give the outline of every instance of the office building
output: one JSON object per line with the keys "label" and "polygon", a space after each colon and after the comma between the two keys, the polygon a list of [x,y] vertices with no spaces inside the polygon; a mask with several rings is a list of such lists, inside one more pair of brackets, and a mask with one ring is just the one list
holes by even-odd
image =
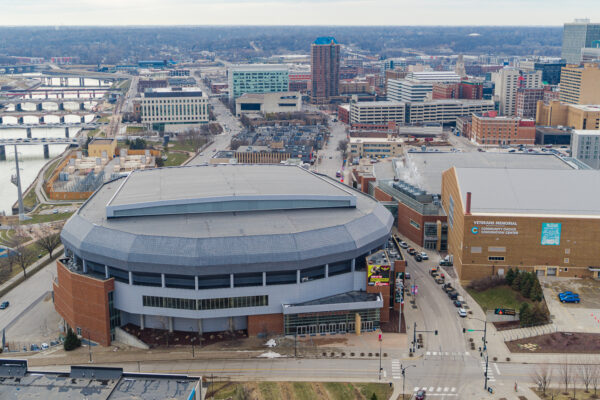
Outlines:
{"label": "office building", "polygon": [[315,102],[328,100],[339,95],[340,65],[340,46],[333,37],[318,37],[311,45],[311,97]]}
{"label": "office building", "polygon": [[516,117],[530,119],[535,119],[536,115],[537,102],[544,99],[544,94],[545,90],[541,88],[518,88],[516,95],[516,111],[515,113]]}
{"label": "office building", "polygon": [[376,102],[354,102],[350,103],[349,116],[349,120],[350,124],[384,124],[390,121],[402,123],[405,121],[405,116],[406,104],[401,102],[391,101],[380,101]]}
{"label": "office building", "polygon": [[594,169],[600,169],[600,130],[572,130],[571,151],[571,156]]}
{"label": "office building", "polygon": [[600,24],[596,23],[590,23],[590,21],[585,19],[580,19],[573,22],[564,24],[562,50],[561,57],[569,64],[579,64],[581,61],[581,52],[583,48],[588,48],[593,47],[591,43],[600,39]]}
{"label": "office building", "polygon": [[403,154],[403,140],[399,138],[389,136],[385,138],[367,137],[351,137],[349,143],[349,153],[354,158],[380,158],[397,157]]}
{"label": "office building", "polygon": [[377,329],[383,302],[380,296],[367,293],[366,255],[386,247],[394,219],[385,207],[370,197],[330,178],[314,174],[300,167],[276,165],[211,165],[154,169],[134,172],[125,177],[105,183],[66,223],[61,235],[66,255],[57,262],[57,278],[53,283],[55,308],[70,328],[84,332],[100,344],[107,345],[114,339],[115,327],[127,324],[164,330],[201,333],[244,330],[250,337],[262,333],[309,334],[351,332]]}
{"label": "office building", "polygon": [[159,89],[149,89],[142,95],[141,110],[142,123],[153,126],[154,130],[167,125],[183,125],[190,124],[207,123],[209,118],[208,111],[208,97],[198,88],[163,88]]}
{"label": "office building", "polygon": [[576,65],[569,65],[562,68],[562,71],[559,95],[561,102],[569,104],[600,104],[600,66],[592,64],[586,64],[582,66]]}
{"label": "office building", "polygon": [[572,129],[564,126],[559,127],[541,126],[536,126],[536,138],[535,143],[538,145],[570,145],[571,143]]}
{"label": "office building", "polygon": [[577,105],[565,104],[555,100],[546,105],[543,101],[538,101],[536,115],[536,124],[543,126],[562,126],[569,127],[580,130],[593,130],[600,129],[600,105]]}
{"label": "office building", "polygon": [[139,93],[143,93],[148,89],[167,88],[168,84],[167,79],[139,79],[137,88]]}
{"label": "office building", "polygon": [[560,83],[561,71],[562,67],[566,66],[566,62],[562,61],[525,61],[520,63],[519,67],[523,70],[533,71],[536,70],[542,71],[542,83],[549,85],[557,85]]}
{"label": "office building", "polygon": [[245,93],[236,100],[236,116],[239,116],[243,113],[259,113],[263,114],[300,112],[302,109],[302,95],[298,92],[279,92],[275,93],[264,93],[260,94],[252,93],[253,94]]}
{"label": "office building", "polygon": [[478,100],[483,98],[483,81],[464,80],[459,83],[442,83],[438,82],[433,84],[432,93],[432,100],[443,99],[457,99]]}
{"label": "office building", "polygon": [[596,245],[596,238],[600,233],[600,174],[594,170],[569,170],[489,168],[461,168],[453,167],[442,174],[442,202],[448,221],[448,251],[452,258],[459,279],[464,282],[495,275],[505,275],[509,268],[533,272],[539,275],[566,277],[599,277],[600,247]]}
{"label": "office building", "polygon": [[501,115],[508,116],[514,116],[516,112],[516,96],[518,88],[542,88],[542,71],[521,71],[515,68],[507,67],[499,71],[492,76],[495,83],[495,88],[494,93],[499,102],[499,111]]}
{"label": "office building", "polygon": [[247,64],[243,65],[237,65],[231,66],[228,70],[228,80],[229,96],[230,100],[234,100],[246,93],[260,93],[287,92],[289,89],[289,76],[288,67],[283,65],[265,64]]}
{"label": "office building", "polygon": [[491,112],[472,115],[471,141],[485,146],[533,145],[535,142],[535,121],[532,119],[522,119],[517,117],[497,116],[495,111]]}
{"label": "office building", "polygon": [[90,142],[88,144],[88,157],[98,158],[111,160],[116,154],[117,141],[116,139],[102,138],[95,138]]}
{"label": "office building", "polygon": [[413,102],[424,101],[431,98],[433,90],[434,83],[460,83],[461,77],[454,72],[440,71],[426,71],[424,72],[415,72],[409,73],[405,79],[388,79],[387,84],[387,100],[394,101]]}

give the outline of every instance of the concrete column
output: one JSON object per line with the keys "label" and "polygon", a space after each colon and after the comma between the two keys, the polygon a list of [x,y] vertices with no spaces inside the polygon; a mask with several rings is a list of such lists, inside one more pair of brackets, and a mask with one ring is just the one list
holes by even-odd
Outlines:
{"label": "concrete column", "polygon": [[83,259],[83,273],[87,273],[88,272],[87,263],[85,259]]}
{"label": "concrete column", "polygon": [[44,144],[43,147],[44,158],[47,159],[49,159],[49,146],[48,144]]}
{"label": "concrete column", "polygon": [[161,275],[161,287],[163,288],[167,287],[166,286],[165,274],[163,272]]}
{"label": "concrete column", "polygon": [[27,129],[26,127],[27,138],[32,138],[32,132],[30,127],[28,127]]}
{"label": "concrete column", "polygon": [[174,332],[173,331],[173,317],[168,317],[168,328],[170,333]]}
{"label": "concrete column", "polygon": [[234,326],[233,317],[229,317],[228,319],[229,325],[229,331],[233,332],[234,328]]}
{"label": "concrete column", "polygon": [[143,314],[140,314],[140,329],[143,330],[145,329],[145,318]]}
{"label": "concrete column", "polygon": [[42,103],[38,103],[36,106],[36,110],[39,111],[43,111],[43,105]]}
{"label": "concrete column", "polygon": [[83,101],[81,104],[80,102],[79,109],[83,111],[84,109],[85,111],[85,104]]}
{"label": "concrete column", "polygon": [[329,273],[328,264],[325,264],[325,278],[328,278],[329,277]]}
{"label": "concrete column", "polygon": [[79,86],[84,87],[85,85],[84,79],[85,78],[81,77],[79,79]]}
{"label": "concrete column", "polygon": [[109,266],[105,265],[105,278],[108,279],[109,277],[109,272],[108,267]]}
{"label": "concrete column", "polygon": [[198,334],[201,335],[203,334],[203,328],[202,319],[198,319]]}
{"label": "concrete column", "polygon": [[230,274],[230,288],[234,288],[234,275],[232,274]]}
{"label": "concrete column", "polygon": [[300,284],[301,282],[301,271],[299,270],[297,270],[297,284]]}
{"label": "concrete column", "polygon": [[[0,145],[0,161],[5,161],[6,159],[6,152],[5,147],[4,145]],[[1,120],[0,122],[1,124]]]}
{"label": "concrete column", "polygon": [[129,285],[133,285],[133,280],[132,273],[130,270],[128,273]]}
{"label": "concrete column", "polygon": [[195,283],[195,289],[196,291],[199,290],[199,283],[198,276],[196,276],[194,277]]}
{"label": "concrete column", "polygon": [[58,104],[58,108],[60,111],[64,111],[64,102],[59,102]]}
{"label": "concrete column", "polygon": [[70,137],[69,134],[69,127],[65,127],[65,138],[69,138]]}
{"label": "concrete column", "polygon": [[354,272],[355,272],[356,266],[356,259],[352,259],[351,264],[351,271]]}
{"label": "concrete column", "polygon": [[16,108],[15,106],[16,111],[22,111],[22,103],[20,103],[16,104]]}
{"label": "concrete column", "polygon": [[266,286],[266,272],[263,272],[262,275],[262,286]]}

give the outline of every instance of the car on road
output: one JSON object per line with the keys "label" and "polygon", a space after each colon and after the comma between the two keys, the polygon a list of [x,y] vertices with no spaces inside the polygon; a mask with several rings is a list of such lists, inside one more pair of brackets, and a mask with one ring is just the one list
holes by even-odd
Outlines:
{"label": "car on road", "polygon": [[416,254],[416,250],[413,248],[409,248],[407,251],[409,255],[414,255]]}
{"label": "car on road", "polygon": [[415,261],[420,262],[422,261],[422,258],[420,254],[415,254],[414,257]]}
{"label": "car on road", "polygon": [[579,296],[578,294],[570,291],[565,291],[558,294],[559,299],[563,298],[563,297],[575,295],[575,296]]}
{"label": "car on road", "polygon": [[454,307],[461,308],[462,306],[462,302],[458,300],[454,300],[453,303],[456,306]]}
{"label": "car on road", "polygon": [[50,346],[46,343],[42,343],[41,346],[41,350],[47,350],[49,347]]}
{"label": "car on road", "polygon": [[415,396],[415,400],[425,400],[426,398],[426,391],[424,390],[418,390]]}
{"label": "car on road", "polygon": [[451,266],[453,265],[452,261],[446,260],[441,260],[439,264],[441,266]]}
{"label": "car on road", "polygon": [[574,294],[575,295],[570,295],[560,298],[560,301],[563,303],[579,303],[580,301],[580,300],[579,296]]}
{"label": "car on road", "polygon": [[448,292],[452,290],[453,290],[453,288],[451,284],[452,283],[447,283],[442,286],[442,290],[447,293]]}
{"label": "car on road", "polygon": [[516,152],[516,150],[515,149],[511,149],[507,152],[512,153]]}
{"label": "car on road", "polygon": [[411,276],[409,272],[406,272],[405,275],[405,279],[411,279]]}
{"label": "car on road", "polygon": [[39,351],[40,349],[38,345],[36,344],[32,344],[30,347],[30,351]]}
{"label": "car on road", "polygon": [[453,288],[451,291],[447,292],[448,295],[451,300],[457,300],[458,296],[458,292],[456,292]]}
{"label": "car on road", "polygon": [[425,252],[420,252],[420,254],[423,260],[427,260],[429,259],[427,253]]}
{"label": "car on road", "polygon": [[443,284],[445,282],[444,278],[440,277],[436,277],[435,280],[436,283],[439,284]]}
{"label": "car on road", "polygon": [[9,301],[5,301],[0,304],[0,309],[4,309],[8,308],[10,304]]}
{"label": "car on road", "polygon": [[408,248],[408,244],[406,242],[402,241],[400,241],[399,244],[400,247],[404,249],[407,249]]}
{"label": "car on road", "polygon": [[340,178],[342,174],[341,175],[341,171],[337,171],[336,174],[336,178]]}
{"label": "car on road", "polygon": [[462,308],[458,308],[458,315],[463,318],[467,317],[467,313],[465,309],[461,307]]}

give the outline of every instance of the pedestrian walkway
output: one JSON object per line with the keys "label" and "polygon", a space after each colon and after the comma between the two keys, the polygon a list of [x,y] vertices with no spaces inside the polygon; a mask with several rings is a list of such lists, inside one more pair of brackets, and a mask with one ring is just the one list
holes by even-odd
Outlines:
{"label": "pedestrian walkway", "polygon": [[392,360],[392,378],[395,379],[401,379],[401,367],[400,360],[396,359]]}

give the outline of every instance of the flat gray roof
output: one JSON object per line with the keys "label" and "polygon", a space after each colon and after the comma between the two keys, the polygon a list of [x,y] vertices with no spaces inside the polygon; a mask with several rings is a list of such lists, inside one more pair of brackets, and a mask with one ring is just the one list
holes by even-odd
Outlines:
{"label": "flat gray roof", "polygon": [[[241,266],[248,272],[262,271],[266,268],[295,269],[339,261],[359,256],[386,242],[393,224],[393,217],[385,207],[369,196],[328,177],[318,175],[298,167],[278,165],[205,165],[192,167],[168,168],[134,172],[127,180],[123,178],[106,183],[69,219],[61,233],[62,243],[82,258],[102,264],[133,271],[162,272],[203,275],[238,271]],[[108,217],[106,207],[110,205],[124,206],[127,214],[118,218]],[[156,213],[134,215],[156,199],[169,202],[155,207]],[[246,209],[241,202],[228,210],[223,204],[236,197],[248,196]]]}
{"label": "flat gray roof", "polygon": [[461,153],[447,152],[407,152],[403,163],[400,159],[395,161],[398,178],[429,193],[436,194],[441,194],[442,172],[452,167],[463,168],[523,168],[549,170],[572,170],[571,166],[561,159],[553,154],[536,154],[476,152]]}
{"label": "flat gray roof", "polygon": [[233,211],[244,212],[257,210],[345,207],[354,207],[356,203],[355,196],[351,194],[350,189],[345,189],[302,168],[292,166],[254,165],[224,165],[196,166],[142,170],[134,171],[123,180],[106,206],[107,217],[122,217],[148,215],[165,215]]}
{"label": "flat gray roof", "polygon": [[592,170],[564,170],[518,169],[471,168],[456,168],[463,204],[466,204],[466,192],[472,192],[471,213],[546,215],[600,216],[600,171]]}

